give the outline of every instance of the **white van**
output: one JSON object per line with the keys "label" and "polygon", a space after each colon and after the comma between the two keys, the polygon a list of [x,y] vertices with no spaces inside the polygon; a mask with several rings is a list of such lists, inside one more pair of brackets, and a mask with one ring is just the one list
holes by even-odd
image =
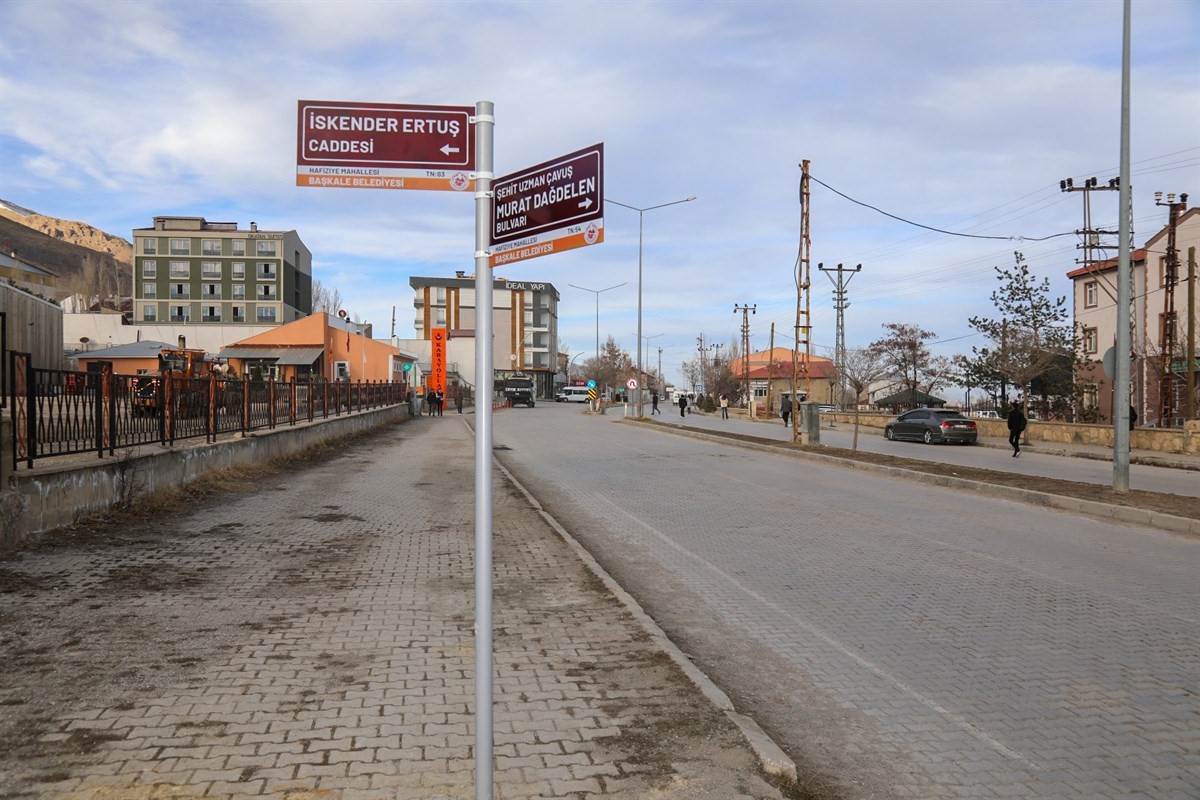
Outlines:
{"label": "white van", "polygon": [[589,390],[586,386],[568,386],[561,389],[555,398],[557,402],[588,402],[589,398],[588,394]]}

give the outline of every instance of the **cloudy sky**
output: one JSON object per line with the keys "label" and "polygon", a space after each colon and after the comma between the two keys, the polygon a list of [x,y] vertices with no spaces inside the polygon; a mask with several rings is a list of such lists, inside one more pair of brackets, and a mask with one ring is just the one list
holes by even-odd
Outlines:
{"label": "cloudy sky", "polygon": [[[1032,241],[1082,227],[1082,195],[1060,192],[1062,178],[1115,177],[1119,164],[1122,3],[1118,0],[749,2],[83,2],[4,0],[0,5],[0,198],[48,215],[85,222],[125,238],[156,215],[188,215],[297,231],[313,253],[315,278],[341,292],[348,311],[386,335],[413,336],[410,277],[473,272],[474,205],[469,195],[444,192],[296,187],[296,106],[303,99],[462,106],[485,100],[495,103],[495,169],[499,176],[603,141],[606,195],[643,208],[696,195],[697,201],[644,213],[643,331],[670,379],[700,337],[727,344],[739,336],[738,304],[753,304],[752,347],[765,349],[773,321],[778,345],[788,346],[795,322],[800,162],[807,158],[813,178],[851,198],[915,223],[991,239],[940,234],[890,218],[813,183],[811,208],[813,344],[820,355],[836,343],[831,281],[815,265],[863,264],[848,286],[847,345],[868,345],[888,322],[918,323],[939,335],[935,351],[949,355],[983,343],[967,326],[968,316],[990,313],[996,266],[1010,266],[1015,249],[1062,295],[1078,254],[1075,235]],[[1200,4],[1195,0],[1136,0],[1133,4],[1132,141],[1135,237],[1139,244],[1166,223],[1153,191],[1200,193]],[[594,350],[596,295],[577,289],[626,285],[600,295],[600,331],[633,352],[637,327],[638,213],[608,205],[603,244],[506,266],[499,276],[552,283],[561,291],[560,335],[565,348],[586,358]],[[1094,220],[1116,228],[1116,192],[1095,195]]]}

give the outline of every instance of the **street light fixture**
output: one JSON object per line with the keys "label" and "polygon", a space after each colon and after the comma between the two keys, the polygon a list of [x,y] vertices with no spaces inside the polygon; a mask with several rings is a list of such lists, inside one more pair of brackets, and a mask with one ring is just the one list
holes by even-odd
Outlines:
{"label": "street light fixture", "polygon": [[626,285],[627,281],[622,283],[599,290],[587,288],[573,284],[567,284],[571,287],[586,291],[593,292],[596,297],[596,357],[598,361],[600,356],[599,335],[599,295],[604,292]]}
{"label": "street light fixture", "polygon": [[697,200],[696,196],[690,196],[683,199],[660,204],[648,207],[637,207],[606,198],[606,202],[639,212],[639,248],[638,271],[638,310],[637,373],[639,377],[639,383],[636,393],[637,417],[643,416],[643,392],[640,382],[643,364],[642,353],[642,319],[643,273],[642,262],[643,240],[643,214],[647,211]]}

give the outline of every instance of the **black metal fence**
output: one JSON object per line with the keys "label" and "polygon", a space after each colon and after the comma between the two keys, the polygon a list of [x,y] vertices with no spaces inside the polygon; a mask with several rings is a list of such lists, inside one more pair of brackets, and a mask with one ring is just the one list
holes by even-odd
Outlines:
{"label": "black metal fence", "polygon": [[34,368],[28,353],[9,353],[10,397],[13,432],[12,462],[15,470],[23,463],[31,469],[36,459],[90,452],[113,455],[117,449],[152,443],[171,445],[178,440],[203,437],[212,442],[223,434],[238,434],[405,403],[408,389],[406,383],[317,381],[308,383],[224,379],[212,374],[204,378],[187,379],[164,375],[116,375],[108,363],[98,363],[88,372]]}

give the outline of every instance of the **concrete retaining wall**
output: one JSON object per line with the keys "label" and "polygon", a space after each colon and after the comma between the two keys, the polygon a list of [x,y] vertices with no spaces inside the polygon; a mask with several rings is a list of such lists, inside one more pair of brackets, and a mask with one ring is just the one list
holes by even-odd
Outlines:
{"label": "concrete retaining wall", "polygon": [[[71,524],[84,515],[104,511],[115,505],[131,479],[138,485],[140,497],[174,486],[185,485],[211,472],[239,466],[265,463],[273,459],[297,454],[311,447],[409,418],[406,406],[396,406],[258,433],[211,444],[188,445],[166,448],[156,445],[142,447],[128,455],[57,463],[48,458],[43,466],[13,473],[9,462],[0,471],[5,479],[0,485],[0,549],[9,548],[39,533]],[[5,463],[11,460],[10,439],[3,435]]]}

